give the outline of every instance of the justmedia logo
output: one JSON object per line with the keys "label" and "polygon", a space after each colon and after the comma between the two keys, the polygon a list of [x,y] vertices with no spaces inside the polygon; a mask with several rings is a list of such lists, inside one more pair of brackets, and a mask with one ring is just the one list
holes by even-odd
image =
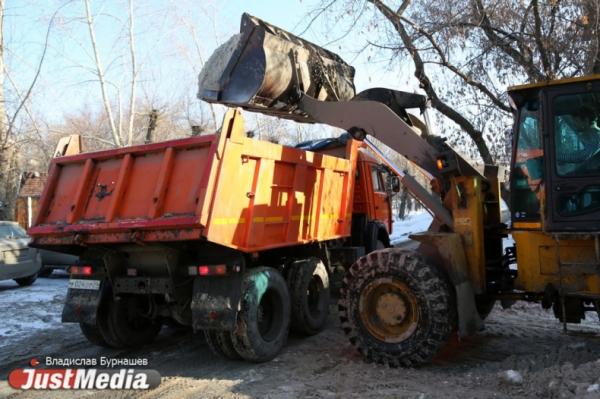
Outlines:
{"label": "justmedia logo", "polygon": [[[161,383],[161,377],[157,370],[141,369],[43,369],[24,368],[11,371],[8,378],[9,385],[15,389],[32,390],[55,390],[59,389],[78,390],[96,389],[101,390],[109,389],[114,390],[146,390],[155,388]],[[33,366],[37,365],[33,360],[29,363]]]}

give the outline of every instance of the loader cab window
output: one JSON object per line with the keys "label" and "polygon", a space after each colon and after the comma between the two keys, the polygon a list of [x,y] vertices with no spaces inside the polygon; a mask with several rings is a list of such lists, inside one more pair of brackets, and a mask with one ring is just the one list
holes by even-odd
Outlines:
{"label": "loader cab window", "polygon": [[540,218],[540,201],[543,172],[543,153],[540,134],[539,111],[539,101],[536,99],[525,102],[519,112],[519,119],[517,129],[517,143],[513,162],[511,186],[514,220],[531,220]]}
{"label": "loader cab window", "polygon": [[566,178],[565,182],[573,182],[577,187],[562,190],[558,193],[555,204],[557,213],[561,216],[576,216],[600,210],[600,186],[598,182],[600,171],[600,92],[586,92],[585,93],[561,95],[555,97],[552,103],[555,150],[555,173],[562,178]]}
{"label": "loader cab window", "polygon": [[600,113],[599,103],[594,102],[594,96],[599,94],[591,93],[558,96],[554,100],[554,126],[555,142],[556,172],[561,176],[579,176],[600,173],[600,131],[598,118]]}

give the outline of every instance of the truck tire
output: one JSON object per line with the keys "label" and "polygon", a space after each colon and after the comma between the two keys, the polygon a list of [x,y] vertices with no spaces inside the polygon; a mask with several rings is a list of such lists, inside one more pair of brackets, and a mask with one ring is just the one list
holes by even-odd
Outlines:
{"label": "truck tire", "polygon": [[81,322],[79,323],[81,331],[88,341],[93,344],[99,346],[119,349],[125,347],[124,343],[119,340],[114,334],[110,327],[109,310],[112,306],[113,298],[112,290],[109,282],[105,281],[103,285],[99,306],[97,310],[95,322],[93,324]]}
{"label": "truck tire", "polygon": [[102,334],[98,326],[82,322],[79,323],[81,332],[88,341],[93,344],[98,346],[107,347],[113,347],[107,343]]}
{"label": "truck tire", "polygon": [[370,361],[395,367],[401,366],[408,367],[421,365],[431,360],[448,340],[456,326],[456,314],[453,290],[444,274],[437,268],[428,264],[413,252],[395,248],[391,248],[371,253],[361,258],[350,267],[343,282],[339,304],[341,325],[352,345]]}
{"label": "truck tire", "polygon": [[207,343],[212,352],[222,357],[232,360],[238,360],[242,358],[237,352],[234,347],[230,332],[226,331],[205,330],[204,335]]}
{"label": "truck tire", "polygon": [[306,335],[315,335],[324,329],[328,318],[330,297],[329,277],[326,269],[322,261],[316,258],[312,258],[304,260],[296,261],[291,266],[288,282],[291,299],[291,329],[296,332]]}
{"label": "truck tire", "polygon": [[364,239],[365,253],[367,254],[378,249],[379,233],[379,227],[376,222],[371,221],[367,223],[364,233]]}
{"label": "truck tire", "polygon": [[261,267],[249,270],[243,278],[241,308],[238,314],[236,328],[232,335],[233,344],[238,354],[245,360],[256,362],[262,362],[270,360],[277,355],[286,342],[289,330],[290,320],[290,299],[288,289],[285,280],[277,270],[267,267]]}
{"label": "truck tire", "polygon": [[156,319],[152,319],[144,315],[148,310],[147,302],[149,298],[139,295],[124,295],[118,300],[113,300],[112,295],[107,304],[107,320],[108,334],[103,336],[114,342],[108,342],[113,346],[119,348],[131,348],[140,347],[149,344],[154,341],[161,329],[161,323]]}

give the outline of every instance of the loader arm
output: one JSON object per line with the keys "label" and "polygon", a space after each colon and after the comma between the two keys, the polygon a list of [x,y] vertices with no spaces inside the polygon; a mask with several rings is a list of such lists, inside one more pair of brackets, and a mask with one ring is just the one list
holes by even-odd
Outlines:
{"label": "loader arm", "polygon": [[401,184],[427,209],[442,223],[452,228],[453,224],[452,214],[445,208],[439,196],[433,195],[422,186],[415,178],[404,171],[392,161],[367,137],[363,141],[369,149],[379,158],[381,162],[388,166],[400,179]]}
{"label": "loader arm", "polygon": [[[369,148],[400,177],[401,181],[408,191],[427,207],[438,221],[452,229],[453,223],[451,214],[442,203],[441,197],[430,193],[411,176],[403,172],[396,166],[368,139],[367,135],[374,137],[412,162],[438,180],[438,187],[449,187],[449,179],[451,175],[472,176],[484,177],[457,153],[441,141],[437,143],[437,148],[422,137],[395,112],[387,105],[377,101],[364,100],[356,101],[341,101],[331,102],[319,101],[303,93],[297,107],[315,121],[346,130],[356,139],[364,140]],[[441,169],[437,165],[442,159],[448,166]]]}

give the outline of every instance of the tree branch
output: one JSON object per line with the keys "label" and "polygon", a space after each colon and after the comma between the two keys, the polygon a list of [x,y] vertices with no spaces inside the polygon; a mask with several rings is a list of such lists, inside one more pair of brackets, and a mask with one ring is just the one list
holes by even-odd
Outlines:
{"label": "tree branch", "polygon": [[129,107],[128,139],[127,143],[130,147],[133,143],[133,129],[135,113],[136,95],[137,68],[136,61],[135,45],[134,22],[134,8],[133,4],[134,0],[129,0],[129,43],[131,62],[131,87]]}
{"label": "tree branch", "polygon": [[500,98],[489,90],[484,84],[472,78],[461,71],[453,64],[449,62],[442,49],[435,39],[432,34],[421,27],[418,24],[407,17],[401,16],[400,18],[411,25],[414,29],[425,37],[429,41],[441,60],[440,65],[445,67],[462,79],[467,84],[478,89],[492,101],[497,107],[506,112],[512,112],[509,106],[500,100]]}
{"label": "tree branch", "polygon": [[535,66],[531,57],[527,58],[520,52],[516,50],[502,38],[497,35],[496,32],[492,26],[484,6],[481,0],[473,0],[474,5],[479,17],[480,22],[479,25],[486,35],[488,39],[498,46],[503,52],[509,56],[516,62],[523,67],[531,79],[537,81],[541,81],[546,79],[546,76]]}
{"label": "tree branch", "polygon": [[[11,134],[15,124],[16,119],[28,100],[38,80],[47,52],[50,34],[56,16],[62,7],[54,12],[49,22],[45,37],[43,49],[32,81],[24,95],[22,96],[18,105],[14,113],[8,122],[8,124],[2,146],[5,146],[7,141]],[[4,74],[4,62],[2,62],[2,71]]]}
{"label": "tree branch", "polygon": [[424,67],[424,63],[410,36],[407,32],[402,23],[401,16],[395,13],[380,0],[367,0],[375,6],[394,27],[397,32],[400,36],[412,59],[415,66],[415,76],[419,81],[421,86],[429,98],[433,107],[459,125],[471,138],[475,143],[480,154],[484,162],[490,164],[494,163],[488,147],[483,138],[481,131],[477,130],[466,118],[439,98],[426,73]]}
{"label": "tree branch", "polygon": [[90,8],[90,0],[84,0],[85,5],[86,17],[90,38],[93,50],[96,64],[96,70],[100,85],[104,108],[108,118],[111,131],[115,145],[119,147],[122,146],[121,138],[116,126],[115,123],[106,87],[106,82],[103,67],[98,50],[93,21],[93,19]]}
{"label": "tree branch", "polygon": [[538,0],[532,0],[532,4],[534,19],[534,36],[537,47],[540,54],[540,58],[545,75],[549,77],[554,77],[552,70],[544,41],[543,35],[541,27],[541,20],[539,11]]}

